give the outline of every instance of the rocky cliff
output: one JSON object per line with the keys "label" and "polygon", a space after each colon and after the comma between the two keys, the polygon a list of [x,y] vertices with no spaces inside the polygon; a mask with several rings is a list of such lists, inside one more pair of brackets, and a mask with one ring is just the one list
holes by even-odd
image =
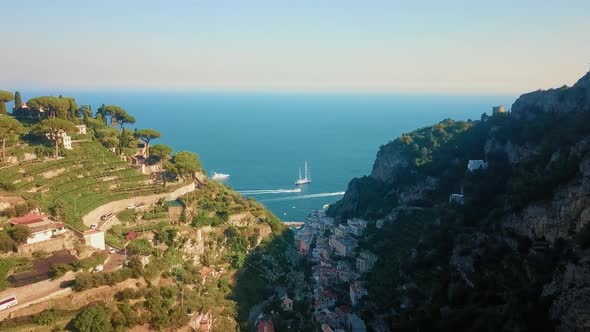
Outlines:
{"label": "rocky cliff", "polygon": [[561,88],[546,90],[540,90],[524,94],[517,99],[512,106],[512,114],[516,117],[531,117],[538,113],[586,111],[590,109],[590,72],[584,76],[575,84],[571,87],[563,86]]}
{"label": "rocky cliff", "polygon": [[[447,121],[407,134],[381,147],[369,176],[352,180],[343,199],[332,206],[328,212],[341,221],[352,216],[385,220],[385,230],[395,219],[392,215],[419,207],[433,212],[432,227],[425,227],[421,242],[407,255],[392,259],[389,252],[378,252],[380,262],[400,262],[398,266],[377,266],[369,279],[370,306],[378,314],[389,317],[392,328],[475,330],[483,327],[507,330],[538,330],[583,331],[590,322],[590,236],[590,72],[572,86],[524,94],[515,101],[510,114],[501,114],[468,123]],[[467,159],[486,159],[490,167],[474,172],[466,171]],[[450,194],[462,192],[465,196],[465,204],[447,201]],[[369,244],[381,230],[374,234],[368,233],[363,243]],[[391,275],[400,275],[398,283],[391,283]],[[377,296],[384,293],[391,294],[390,299]],[[415,285],[409,291],[405,285]],[[403,307],[395,307],[401,300]]]}

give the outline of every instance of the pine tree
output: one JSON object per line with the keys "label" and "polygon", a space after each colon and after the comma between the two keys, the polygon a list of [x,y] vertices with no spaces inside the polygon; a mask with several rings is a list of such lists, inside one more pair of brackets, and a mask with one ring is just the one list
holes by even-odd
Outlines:
{"label": "pine tree", "polygon": [[16,91],[14,97],[15,109],[20,109],[22,106],[22,102],[21,95],[19,91]]}
{"label": "pine tree", "polygon": [[0,114],[7,114],[6,107],[5,103],[13,100],[13,94],[9,92],[0,90]]}

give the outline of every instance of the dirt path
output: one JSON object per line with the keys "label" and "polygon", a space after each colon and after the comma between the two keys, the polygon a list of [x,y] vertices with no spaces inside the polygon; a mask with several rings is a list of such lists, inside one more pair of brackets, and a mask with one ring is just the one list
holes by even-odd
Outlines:
{"label": "dirt path", "polygon": [[84,216],[82,220],[85,225],[89,227],[93,224],[99,224],[101,216],[111,213],[116,214],[126,209],[130,205],[134,205],[145,204],[145,205],[157,203],[160,199],[164,198],[166,200],[174,200],[187,193],[194,191],[196,187],[194,182],[169,193],[157,194],[146,196],[142,196],[110,202],[95,209]]}

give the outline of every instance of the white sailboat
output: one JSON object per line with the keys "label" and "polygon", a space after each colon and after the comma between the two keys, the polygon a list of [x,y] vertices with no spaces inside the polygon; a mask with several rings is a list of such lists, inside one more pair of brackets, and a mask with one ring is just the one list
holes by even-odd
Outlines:
{"label": "white sailboat", "polygon": [[307,161],[305,161],[304,168],[304,177],[302,177],[301,170],[300,168],[299,171],[299,178],[296,182],[295,180],[295,185],[301,185],[306,184],[311,182],[311,178],[308,173],[308,170]]}

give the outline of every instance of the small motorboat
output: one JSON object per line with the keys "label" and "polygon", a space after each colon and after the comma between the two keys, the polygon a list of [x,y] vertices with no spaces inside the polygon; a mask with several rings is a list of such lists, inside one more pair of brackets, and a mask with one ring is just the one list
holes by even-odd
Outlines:
{"label": "small motorboat", "polygon": [[212,180],[221,181],[228,179],[230,176],[229,174],[219,173],[213,172],[211,178]]}

